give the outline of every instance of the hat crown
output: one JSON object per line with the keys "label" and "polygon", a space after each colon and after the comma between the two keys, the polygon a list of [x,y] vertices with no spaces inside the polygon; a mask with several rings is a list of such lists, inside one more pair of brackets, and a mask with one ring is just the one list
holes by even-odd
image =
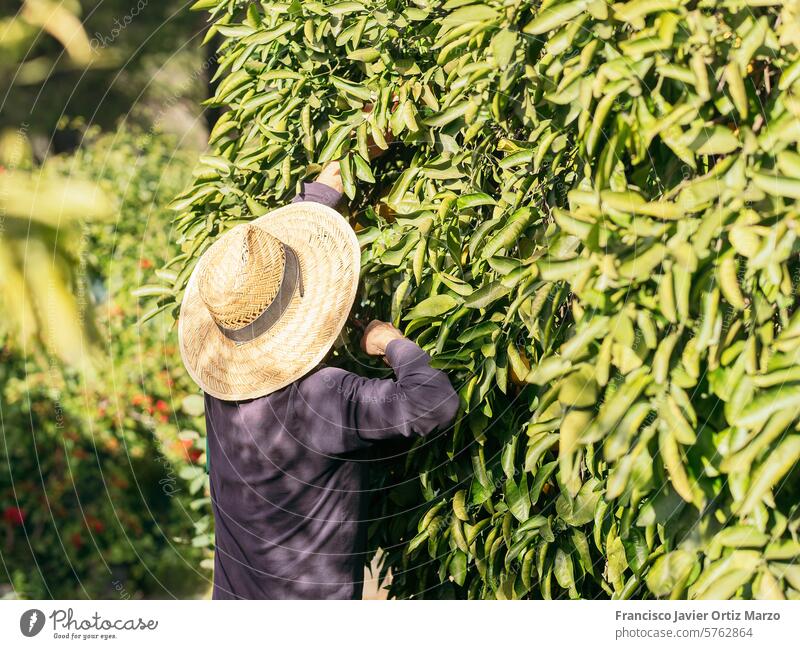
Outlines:
{"label": "hat crown", "polygon": [[252,323],[276,297],[280,288],[286,261],[284,246],[282,242],[261,228],[250,224],[245,224],[234,228],[208,249],[199,275],[198,292],[215,322],[226,329],[239,329]]}

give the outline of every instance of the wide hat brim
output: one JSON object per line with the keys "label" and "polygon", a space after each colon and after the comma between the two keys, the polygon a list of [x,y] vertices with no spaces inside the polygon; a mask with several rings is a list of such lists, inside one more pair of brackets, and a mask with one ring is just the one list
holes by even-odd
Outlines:
{"label": "wide hat brim", "polygon": [[[207,393],[224,400],[236,401],[257,398],[281,389],[306,374],[319,364],[329,351],[345,324],[357,293],[360,264],[360,249],[355,233],[345,219],[334,209],[319,203],[303,202],[283,206],[249,223],[260,227],[294,250],[299,260],[302,276],[303,296],[296,289],[287,309],[276,324],[254,340],[238,344],[222,334],[198,292],[198,277],[203,268],[203,257],[198,261],[185,290],[178,323],[179,347],[183,362],[192,379]],[[225,233],[215,245],[224,245]]]}

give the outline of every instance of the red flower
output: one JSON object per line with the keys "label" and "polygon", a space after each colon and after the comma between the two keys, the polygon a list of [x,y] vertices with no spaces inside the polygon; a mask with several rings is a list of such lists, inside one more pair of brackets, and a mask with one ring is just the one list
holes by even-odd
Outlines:
{"label": "red flower", "polygon": [[136,394],[132,397],[131,401],[133,405],[141,405],[145,400],[145,395],[141,394]]}
{"label": "red flower", "polygon": [[87,522],[93,531],[97,533],[101,533],[105,530],[105,526],[102,521],[97,518],[93,516],[89,515],[87,518]]}
{"label": "red flower", "polygon": [[188,450],[188,454],[190,462],[197,464],[203,453],[200,449],[193,448]]}
{"label": "red flower", "polygon": [[155,404],[155,406],[158,411],[163,413],[168,412],[169,408],[168,404],[164,401],[162,400],[158,400]]}
{"label": "red flower", "polygon": [[148,269],[152,268],[153,264],[150,260],[145,258],[140,258],[139,263],[140,268],[144,269]]}
{"label": "red flower", "polygon": [[12,507],[14,506],[5,508],[3,517],[6,522],[14,526],[21,526],[24,524],[25,516],[25,512],[18,507]]}

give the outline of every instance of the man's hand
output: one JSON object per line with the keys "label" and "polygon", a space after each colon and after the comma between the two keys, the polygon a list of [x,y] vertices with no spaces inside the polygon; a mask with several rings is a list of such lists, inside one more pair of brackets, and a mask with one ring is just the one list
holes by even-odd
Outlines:
{"label": "man's hand", "polygon": [[[326,185],[343,194],[343,187],[340,164],[338,160],[327,162],[315,181]],[[368,143],[368,150],[369,158],[373,159],[382,155],[386,152],[373,140],[371,134]],[[384,138],[387,144],[391,144],[393,140],[392,133],[388,131],[384,134]],[[370,113],[374,106],[370,103],[366,103],[364,109],[364,113]],[[396,94],[393,99],[392,112],[396,109],[398,101]]]}
{"label": "man's hand", "polygon": [[343,186],[340,169],[340,163],[337,161],[332,161],[327,163],[318,176],[316,182],[322,183],[332,188],[340,193],[343,193]]}
{"label": "man's hand", "polygon": [[369,355],[378,356],[384,355],[386,348],[391,341],[404,338],[403,334],[395,327],[390,323],[374,320],[367,325],[361,343],[362,350]]}

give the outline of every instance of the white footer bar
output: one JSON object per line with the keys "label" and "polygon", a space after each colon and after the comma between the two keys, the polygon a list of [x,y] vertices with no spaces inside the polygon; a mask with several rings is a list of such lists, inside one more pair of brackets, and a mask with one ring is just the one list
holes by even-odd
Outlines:
{"label": "white footer bar", "polygon": [[3,646],[18,647],[76,646],[143,647],[182,646],[230,649],[247,646],[291,648],[332,647],[346,646],[350,649],[408,649],[492,647],[546,647],[557,649],[579,645],[589,648],[650,646],[761,647],[770,642],[796,644],[800,627],[800,604],[793,602],[625,602],[603,601],[440,602],[428,601],[306,602],[118,601],[0,601],[0,636]]}

